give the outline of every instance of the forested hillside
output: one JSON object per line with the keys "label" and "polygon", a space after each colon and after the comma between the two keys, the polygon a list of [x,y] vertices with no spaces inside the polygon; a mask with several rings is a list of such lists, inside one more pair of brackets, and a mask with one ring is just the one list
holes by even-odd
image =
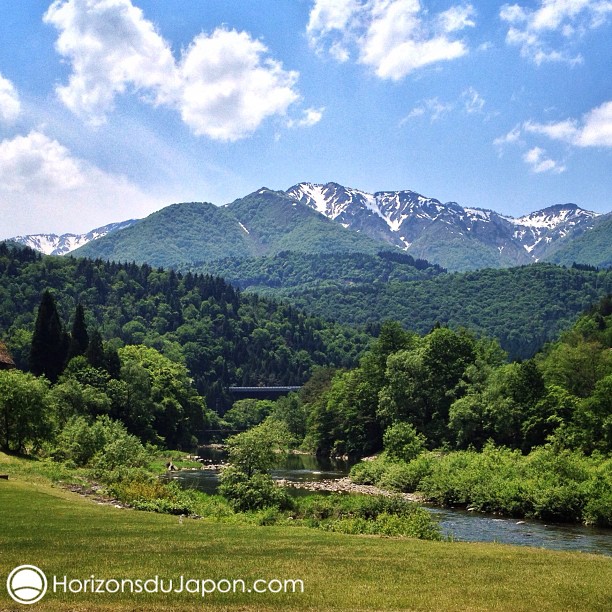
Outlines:
{"label": "forested hillside", "polygon": [[185,364],[194,380],[197,390],[206,396],[209,407],[223,409],[229,402],[225,389],[229,384],[250,385],[299,384],[307,380],[314,365],[347,366],[353,364],[370,339],[365,334],[309,316],[293,307],[239,292],[218,277],[188,273],[184,275],[144,265],[109,263],[80,259],[42,256],[29,249],[16,248],[0,244],[0,335],[7,343],[19,367],[27,367],[36,313],[44,290],[49,289],[55,297],[60,317],[66,327],[72,326],[77,303],[83,304],[87,327],[98,332],[115,348],[128,344],[144,344],[157,349],[174,361]]}
{"label": "forested hillside", "polygon": [[415,260],[412,256],[400,252],[382,251],[375,255],[364,253],[323,253],[309,254],[284,251],[272,257],[264,257],[244,259],[230,258],[186,266],[184,270],[218,275],[234,285],[264,294],[271,293],[280,288],[286,289],[290,288],[311,289],[323,286],[327,288],[333,287],[341,289],[359,284],[379,284],[394,281],[406,281],[427,279],[443,273],[445,269],[424,260]]}
{"label": "forested hillside", "polygon": [[156,266],[175,267],[187,264],[231,257],[241,258],[276,254],[287,250],[310,253],[351,252],[355,251],[374,253],[388,245],[342,227],[281,192],[272,191],[265,188],[225,206],[218,207],[208,203],[189,203],[175,204],[154,213],[130,227],[107,235],[89,243],[73,252],[77,256],[144,263]]}
{"label": "forested hillside", "polygon": [[574,262],[605,268],[612,268],[612,214],[608,214],[597,219],[597,222],[592,229],[572,239],[562,241],[547,259],[552,262],[564,265],[570,265]]}
{"label": "forested hillside", "polygon": [[380,282],[367,271],[361,283],[358,276],[343,278],[342,266],[335,267],[333,279],[327,281],[322,271],[317,275],[307,266],[293,265],[289,274],[290,261],[278,257],[253,271],[250,277],[246,262],[235,267],[222,262],[218,269],[240,283],[251,277],[259,292],[267,286],[267,293],[286,299],[316,315],[351,325],[377,324],[388,319],[399,320],[406,328],[425,334],[438,322],[454,328],[464,327],[487,336],[496,338],[513,359],[531,357],[545,343],[556,339],[561,331],[569,328],[581,312],[612,290],[612,270],[598,271],[582,267],[568,269],[549,264],[538,264],[508,269],[490,269],[465,273],[439,274],[430,279],[404,280],[397,268],[387,278],[388,282]]}

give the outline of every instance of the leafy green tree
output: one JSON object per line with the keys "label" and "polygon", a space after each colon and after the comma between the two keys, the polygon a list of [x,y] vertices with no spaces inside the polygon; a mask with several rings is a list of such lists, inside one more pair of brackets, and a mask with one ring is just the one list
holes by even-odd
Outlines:
{"label": "leafy green tree", "polygon": [[229,463],[249,478],[255,474],[269,472],[278,461],[280,454],[286,449],[290,439],[290,435],[285,426],[279,422],[268,419],[261,424],[245,432],[229,437],[226,441]]}
{"label": "leafy green tree", "polygon": [[49,386],[47,380],[16,370],[0,371],[0,448],[8,452],[24,452],[28,446],[38,448],[45,441],[50,439],[52,435],[52,416],[50,412],[48,394]]}
{"label": "leafy green tree", "polygon": [[111,400],[107,394],[94,386],[83,384],[76,379],[63,376],[51,390],[49,394],[49,401],[54,408],[54,412],[59,426],[63,427],[70,418],[79,415],[87,417],[108,414],[111,410]]}
{"label": "leafy green tree", "polygon": [[274,403],[269,400],[259,400],[251,398],[235,401],[233,405],[224,415],[223,418],[232,430],[244,430],[249,429],[263,422],[273,409]]}
{"label": "leafy green tree", "polygon": [[124,421],[130,431],[145,441],[161,441],[171,448],[189,448],[197,441],[197,434],[203,431],[211,421],[212,417],[206,407],[204,400],[194,389],[186,367],[182,364],[173,362],[153,348],[142,346],[125,346],[118,351],[122,366],[121,378],[127,385],[126,403],[122,406],[118,406],[118,417]]}
{"label": "leafy green tree", "polygon": [[284,423],[287,429],[293,438],[292,444],[298,445],[305,437],[307,429],[307,413],[304,405],[297,393],[292,393],[287,396],[279,398],[276,402],[273,403],[270,415],[273,419]]}
{"label": "leafy green tree", "polygon": [[276,486],[269,473],[278,460],[279,454],[285,450],[290,439],[290,435],[285,426],[277,421],[269,419],[250,430],[231,437],[227,439],[229,466],[222,471],[219,492],[227,498],[234,509],[238,511],[255,510],[271,506],[286,507],[290,506],[290,500],[284,490]]}
{"label": "leafy green tree", "polygon": [[575,396],[585,398],[593,393],[597,381],[612,372],[612,351],[607,350],[598,342],[585,341],[582,337],[573,341],[556,343],[541,360],[540,366],[547,383],[561,386]]}
{"label": "leafy green tree", "polygon": [[145,465],[147,461],[147,453],[139,440],[134,436],[128,433],[124,425],[105,416],[101,416],[92,421],[84,416],[75,416],[68,421],[57,437],[55,455],[56,459],[70,462],[78,466],[90,465],[105,470],[112,470],[123,467],[140,467]]}

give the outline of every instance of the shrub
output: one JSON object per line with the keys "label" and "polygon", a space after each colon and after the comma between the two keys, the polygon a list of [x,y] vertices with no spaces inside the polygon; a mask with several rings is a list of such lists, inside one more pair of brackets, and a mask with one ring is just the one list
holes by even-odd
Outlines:
{"label": "shrub", "polygon": [[121,467],[130,468],[144,466],[147,462],[147,454],[139,439],[128,433],[124,425],[105,416],[100,416],[92,423],[83,416],[71,417],[58,436],[55,450],[53,454],[56,459],[70,462],[77,466],[91,465],[98,471],[113,470]]}
{"label": "shrub", "polygon": [[275,485],[274,481],[269,474],[257,473],[250,476],[236,467],[230,466],[223,471],[220,481],[219,493],[228,500],[233,510],[237,512],[254,511],[269,507],[275,507],[286,510],[292,506],[291,499],[285,490]]}
{"label": "shrub", "polygon": [[350,534],[360,534],[413,537],[424,539],[437,540],[441,539],[440,527],[428,511],[415,504],[407,502],[400,497],[353,495],[334,494],[326,497],[307,497],[298,500],[295,516],[305,521],[307,525],[321,528],[325,530]]}
{"label": "shrub", "polygon": [[384,456],[381,456],[373,460],[367,461],[362,461],[352,466],[349,476],[352,481],[357,484],[376,485],[383,474],[387,467],[386,461]]}
{"label": "shrub", "polygon": [[393,460],[399,461],[410,462],[423,452],[425,448],[425,437],[417,431],[411,424],[403,422],[398,422],[387,428],[383,437],[383,444],[388,457]]}

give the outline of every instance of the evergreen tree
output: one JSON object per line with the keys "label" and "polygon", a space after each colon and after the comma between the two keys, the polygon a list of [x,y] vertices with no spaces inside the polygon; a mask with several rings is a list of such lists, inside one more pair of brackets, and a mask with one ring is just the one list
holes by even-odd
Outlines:
{"label": "evergreen tree", "polygon": [[45,289],[38,311],[32,342],[30,354],[30,371],[37,376],[44,375],[54,384],[63,369],[67,352],[67,337],[63,329],[56,306],[54,298],[49,291]]}
{"label": "evergreen tree", "polygon": [[96,330],[94,330],[90,337],[85,355],[91,366],[100,369],[106,369],[106,358],[100,333]]}
{"label": "evergreen tree", "polygon": [[83,306],[79,303],[76,308],[75,313],[74,320],[72,328],[68,353],[68,360],[76,356],[85,355],[89,344],[89,337],[86,326]]}

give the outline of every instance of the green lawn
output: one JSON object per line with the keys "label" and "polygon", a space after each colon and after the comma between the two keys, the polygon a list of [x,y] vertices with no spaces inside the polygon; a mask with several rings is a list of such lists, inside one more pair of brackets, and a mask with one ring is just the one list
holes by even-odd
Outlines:
{"label": "green lawn", "polygon": [[44,599],[30,608],[42,610],[148,610],[244,609],[353,610],[403,609],[414,610],[612,610],[612,559],[602,556],[557,552],[498,545],[437,542],[342,535],[301,528],[259,527],[180,518],[101,505],[20,474],[8,481],[0,480],[0,610],[24,610],[8,598],[5,585],[7,575],[16,565],[35,564],[49,576],[87,579],[93,574],[98,578],[179,578],[243,579],[248,586],[256,579],[302,579],[305,593],[291,594],[210,594],[203,600],[196,594],[153,594],[129,595],[48,593]]}

